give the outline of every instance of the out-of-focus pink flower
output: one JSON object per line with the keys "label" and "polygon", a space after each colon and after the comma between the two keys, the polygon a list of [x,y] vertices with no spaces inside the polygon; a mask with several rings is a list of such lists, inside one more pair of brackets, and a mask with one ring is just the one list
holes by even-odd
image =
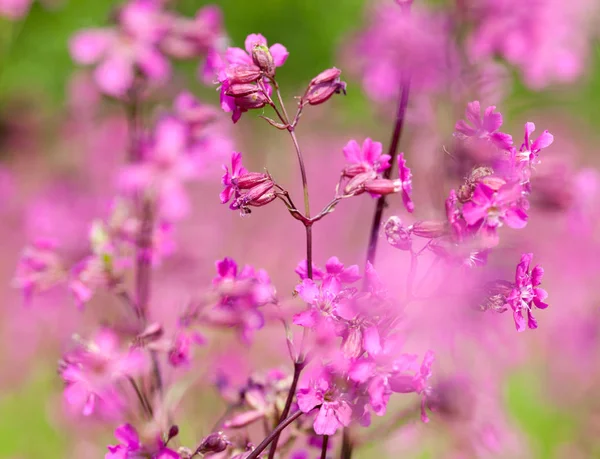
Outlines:
{"label": "out-of-focus pink flower", "polygon": [[120,10],[117,28],[89,29],[76,34],[70,41],[70,52],[76,62],[83,65],[97,65],[94,74],[95,79],[102,91],[111,96],[123,97],[133,85],[137,71],[152,83],[161,83],[167,80],[171,72],[170,63],[158,48],[159,43],[168,31],[163,20],[160,2],[141,0],[132,0]]}
{"label": "out-of-focus pink flower", "polygon": [[115,429],[115,436],[119,443],[118,445],[108,445],[109,452],[105,454],[105,459],[127,459],[141,457],[146,457],[152,459],[180,459],[180,455],[166,446],[159,435],[157,435],[155,441],[148,445],[143,445],[137,430],[130,424],[124,424]]}
{"label": "out-of-focus pink flower", "polygon": [[99,405],[119,406],[122,402],[116,386],[117,382],[127,377],[133,377],[145,373],[148,367],[146,357],[143,351],[136,349],[122,351],[117,337],[111,329],[101,329],[90,342],[81,342],[79,347],[65,356],[61,370],[61,376],[67,384],[63,394],[67,403],[87,416],[92,414]]}
{"label": "out-of-focus pink flower", "polygon": [[498,131],[502,124],[502,116],[499,112],[495,112],[496,106],[487,107],[482,118],[481,109],[479,101],[468,102],[465,114],[468,121],[461,120],[456,123],[454,136],[462,140],[470,140],[468,139],[489,141],[501,150],[508,150],[512,145],[512,136]]}
{"label": "out-of-focus pink flower", "polygon": [[539,89],[553,83],[567,83],[575,81],[584,71],[586,58],[590,51],[590,36],[593,32],[599,5],[593,0],[579,0],[567,3],[560,0],[540,0],[533,3],[525,3],[515,0],[496,1],[492,0],[468,0],[463,2],[464,12],[472,16],[474,27],[467,40],[470,56],[477,60],[499,55],[520,70],[527,85],[535,89]]}
{"label": "out-of-focus pink flower", "polygon": [[157,122],[152,137],[144,146],[142,153],[142,160],[138,163],[129,165],[124,168],[119,179],[121,188],[129,193],[142,192],[158,199],[159,207],[159,216],[171,221],[181,219],[188,214],[190,205],[188,197],[183,188],[183,183],[196,176],[196,165],[188,153],[189,139],[188,131],[185,124],[180,120],[172,116],[165,116]]}
{"label": "out-of-focus pink flower", "polygon": [[[428,381],[432,374],[431,367],[435,357],[433,351],[427,351],[419,368],[415,364],[416,356],[407,356],[404,363],[397,362],[398,367],[390,379],[390,386],[392,391],[400,393],[409,393],[414,392],[422,396],[421,407],[421,417],[423,422],[429,421],[426,411],[426,406],[427,398],[430,392],[430,388],[428,385]],[[410,375],[410,372],[414,372],[414,375]]]}
{"label": "out-of-focus pink flower", "polygon": [[525,227],[527,223],[527,215],[522,205],[522,190],[520,184],[506,184],[496,191],[483,183],[479,183],[474,192],[470,201],[464,204],[462,212],[466,223],[480,232],[485,244],[489,247],[497,245],[498,241],[497,229],[504,224],[512,228],[519,229]]}
{"label": "out-of-focus pink flower", "polygon": [[23,18],[28,12],[34,0],[0,0],[0,15],[12,20],[17,20]]}
{"label": "out-of-focus pink flower", "polygon": [[515,284],[511,292],[507,297],[507,302],[513,310],[514,319],[517,331],[522,332],[528,328],[533,329],[537,328],[537,320],[533,317],[532,309],[534,306],[540,309],[545,309],[549,306],[544,301],[548,295],[546,291],[539,287],[543,276],[544,272],[541,266],[537,264],[530,272],[530,265],[533,258],[533,253],[527,253],[522,255],[521,259],[516,269]]}
{"label": "out-of-focus pink flower", "polygon": [[402,82],[410,75],[411,87],[418,91],[439,89],[447,82],[457,77],[457,53],[451,37],[451,24],[445,13],[438,13],[418,5],[413,5],[409,15],[402,6],[390,4],[377,8],[368,28],[360,35],[352,47],[351,58],[359,60],[364,89],[371,98],[379,102],[387,102],[398,99]]}
{"label": "out-of-focus pink flower", "polygon": [[168,359],[170,364],[175,367],[187,366],[191,363],[193,347],[195,345],[203,345],[206,343],[206,339],[198,332],[190,330],[181,330],[176,334],[171,347],[168,352]]}
{"label": "out-of-focus pink flower", "polygon": [[242,154],[239,152],[233,152],[231,159],[231,172],[224,164],[223,167],[225,173],[222,178],[222,183],[225,187],[220,194],[221,203],[228,203],[237,192],[237,179],[248,172],[242,164]]}
{"label": "out-of-focus pink flower", "polygon": [[390,156],[386,154],[382,154],[382,143],[376,142],[369,138],[365,138],[361,147],[356,140],[350,140],[343,149],[344,156],[349,164],[345,167],[343,172],[345,176],[352,178],[361,173],[373,171],[379,174],[390,167]]}
{"label": "out-of-focus pink flower", "polygon": [[552,144],[555,137],[546,130],[542,132],[539,137],[534,140],[531,139],[531,135],[535,130],[535,124],[531,122],[527,122],[525,125],[525,131],[524,140],[517,154],[518,161],[526,162],[530,167],[540,163],[539,154],[542,149],[546,148]]}
{"label": "out-of-focus pink flower", "polygon": [[399,178],[401,182],[402,196],[403,203],[407,211],[412,213],[414,210],[414,204],[411,199],[412,191],[412,174],[410,168],[406,165],[406,161],[404,158],[404,153],[400,153],[398,157]]}

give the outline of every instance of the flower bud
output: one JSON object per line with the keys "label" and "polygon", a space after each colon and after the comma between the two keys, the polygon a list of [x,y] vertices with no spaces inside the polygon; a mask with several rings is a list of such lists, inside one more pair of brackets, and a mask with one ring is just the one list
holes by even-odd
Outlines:
{"label": "flower bud", "polygon": [[261,92],[255,92],[245,96],[235,98],[235,104],[243,110],[257,109],[262,108],[268,103],[268,98]]}
{"label": "flower bud", "polygon": [[448,233],[448,227],[447,222],[441,221],[418,221],[412,225],[411,229],[413,234],[420,237],[432,239],[444,236]]}
{"label": "flower bud", "polygon": [[260,89],[257,85],[248,83],[246,84],[234,84],[229,87],[226,91],[226,95],[233,97],[242,97],[250,95],[256,93],[260,91]]}
{"label": "flower bud", "polygon": [[251,83],[255,82],[261,78],[261,72],[259,68],[254,66],[234,66],[236,67],[231,67],[226,70],[227,81],[228,80],[230,84],[240,84]]}
{"label": "flower bud", "polygon": [[367,165],[361,163],[359,164],[352,164],[348,165],[343,169],[342,173],[345,177],[352,178],[362,173],[367,172],[371,170],[371,168]]}
{"label": "flower bud", "polygon": [[341,93],[346,94],[346,83],[338,79],[326,82],[310,86],[305,100],[311,105],[318,105],[325,102],[335,94],[339,94]]}
{"label": "flower bud", "polygon": [[364,184],[364,188],[367,192],[380,195],[386,195],[396,193],[401,190],[402,186],[402,182],[398,179],[394,180],[386,179],[374,179],[369,181]]}
{"label": "flower bud", "polygon": [[375,179],[376,175],[375,171],[369,169],[369,171],[361,173],[353,177],[346,185],[344,189],[344,194],[355,195],[364,192],[364,184],[368,181]]}
{"label": "flower bud", "polygon": [[401,250],[410,250],[412,245],[411,232],[408,228],[404,227],[400,218],[392,215],[384,225],[384,231],[389,244]]}
{"label": "flower bud", "polygon": [[244,215],[250,213],[249,206],[260,207],[272,202],[277,197],[275,191],[273,181],[267,180],[259,184],[248,190],[248,192],[238,197],[232,205],[232,209],[240,209]]}
{"label": "flower bud", "polygon": [[223,432],[215,432],[217,433],[212,433],[204,439],[198,447],[196,451],[197,454],[219,453],[225,450],[228,446],[230,444]]}
{"label": "flower bud", "polygon": [[177,425],[172,425],[169,430],[168,435],[168,440],[169,440],[175,437],[179,434],[179,429]]}
{"label": "flower bud", "polygon": [[251,189],[257,185],[269,180],[269,176],[265,173],[253,172],[248,172],[235,179],[235,183],[239,189]]}
{"label": "flower bud", "polygon": [[337,80],[339,81],[339,78],[341,74],[341,70],[334,67],[326,70],[322,72],[318,75],[312,79],[310,84],[311,86],[318,85],[329,82]]}
{"label": "flower bud", "polygon": [[275,74],[275,65],[273,57],[268,47],[262,44],[255,44],[252,50],[252,58],[255,65],[268,76],[273,77]]}

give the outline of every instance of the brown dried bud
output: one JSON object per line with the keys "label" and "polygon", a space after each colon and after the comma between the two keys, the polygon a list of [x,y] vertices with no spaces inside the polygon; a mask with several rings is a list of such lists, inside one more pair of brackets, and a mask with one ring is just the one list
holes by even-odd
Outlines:
{"label": "brown dried bud", "polygon": [[255,65],[263,72],[268,76],[273,77],[275,74],[275,65],[273,57],[268,47],[262,44],[255,44],[252,50],[252,58]]}
{"label": "brown dried bud", "polygon": [[245,83],[247,84],[234,84],[229,87],[226,91],[226,95],[233,97],[242,97],[250,95],[256,93],[260,91],[260,89],[257,85],[253,84]]}
{"label": "brown dried bud", "polygon": [[448,226],[447,222],[443,221],[418,221],[412,225],[411,229],[413,234],[420,237],[432,239],[437,238],[444,236],[448,234]]}
{"label": "brown dried bud", "polygon": [[228,80],[230,84],[240,84],[251,83],[255,82],[260,79],[262,75],[261,71],[258,67],[254,66],[235,66],[226,70],[227,81]]}

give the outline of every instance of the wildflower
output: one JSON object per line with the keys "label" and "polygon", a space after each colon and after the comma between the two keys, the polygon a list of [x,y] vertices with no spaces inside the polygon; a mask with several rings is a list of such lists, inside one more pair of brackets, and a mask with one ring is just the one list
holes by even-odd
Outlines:
{"label": "wildflower", "polygon": [[521,186],[518,184],[507,184],[496,191],[481,182],[474,191],[471,201],[464,204],[462,212],[464,218],[467,224],[479,228],[486,244],[491,247],[498,244],[498,240],[497,229],[505,223],[511,228],[520,229],[527,225],[527,215],[520,202],[521,196]]}
{"label": "wildflower", "polygon": [[495,112],[496,106],[487,107],[482,118],[481,113],[481,108],[478,100],[468,103],[465,113],[468,122],[463,120],[458,121],[455,126],[456,132],[454,133],[455,137],[463,140],[472,139],[489,141],[502,150],[508,150],[512,144],[512,136],[498,131],[502,123],[502,114]]}
{"label": "wildflower", "polygon": [[296,394],[298,405],[301,411],[305,413],[311,412],[314,408],[319,407],[319,411],[314,421],[313,427],[317,435],[334,435],[339,428],[346,427],[350,424],[352,417],[352,409],[349,403],[345,399],[344,394],[333,382],[331,376],[324,371],[321,375],[311,380],[308,387],[299,389]]}
{"label": "wildflower", "polygon": [[158,48],[160,41],[167,31],[163,22],[161,7],[158,2],[149,2],[142,0],[132,0],[123,7],[119,14],[117,28],[89,29],[78,33],[70,40],[71,55],[77,63],[85,65],[98,64],[94,72],[96,82],[102,91],[111,96],[123,97],[134,84],[136,72],[140,73],[151,83],[161,83],[167,80],[171,72],[170,63]]}
{"label": "wildflower", "polygon": [[115,389],[115,383],[127,377],[134,377],[143,373],[147,370],[147,363],[145,354],[140,349],[121,351],[116,333],[109,329],[101,329],[91,341],[81,341],[76,349],[65,356],[61,375],[67,384],[64,393],[65,399],[69,405],[81,410],[84,415],[91,415],[99,405],[118,403],[118,394]]}
{"label": "wildflower", "polygon": [[521,332],[528,328],[533,329],[537,328],[537,321],[533,315],[532,309],[534,306],[539,309],[545,309],[549,306],[544,301],[548,295],[546,291],[539,287],[544,273],[543,269],[540,265],[536,265],[530,272],[530,265],[533,257],[533,253],[527,253],[522,255],[521,259],[516,269],[515,282],[514,287],[506,299],[507,304],[512,308],[515,323],[517,331]]}
{"label": "wildflower", "polygon": [[115,438],[121,442],[117,445],[108,446],[109,452],[105,455],[105,459],[124,459],[140,457],[146,457],[152,459],[178,459],[181,457],[176,452],[166,447],[158,434],[155,440],[148,445],[143,445],[137,430],[130,424],[124,424],[115,429]]}
{"label": "wildflower", "polygon": [[382,144],[379,142],[374,142],[371,138],[366,138],[363,142],[362,147],[354,140],[350,140],[343,149],[344,156],[349,164],[344,168],[343,173],[346,177],[352,178],[361,173],[370,171],[374,171],[378,173],[382,172],[390,167],[390,156],[386,154],[382,154]]}
{"label": "wildflower", "polygon": [[[416,365],[416,356],[410,355],[406,355],[403,360],[399,360],[396,364],[397,366],[390,380],[390,387],[393,392],[406,393],[414,392],[421,395],[421,418],[424,423],[429,421],[426,411],[426,402],[431,390],[428,385],[428,381],[432,374],[431,367],[435,358],[432,351],[427,351],[420,366]],[[409,374],[414,371],[414,376]]]}
{"label": "wildflower", "polygon": [[412,213],[414,210],[414,204],[411,199],[412,191],[412,174],[410,168],[407,167],[406,162],[404,158],[404,153],[399,153],[398,159],[399,179],[401,183],[402,197],[403,203],[407,211]]}
{"label": "wildflower", "polygon": [[24,249],[18,262],[16,272],[12,282],[15,287],[22,290],[24,298],[26,304],[29,304],[34,294],[48,289],[57,284],[66,277],[61,261],[56,250],[57,247],[54,241],[47,239],[38,239],[29,246]]}
{"label": "wildflower", "polygon": [[192,355],[192,346],[196,345],[200,346],[205,344],[206,340],[200,333],[189,330],[182,330],[178,331],[168,352],[168,361],[173,367],[187,366],[191,363]]}

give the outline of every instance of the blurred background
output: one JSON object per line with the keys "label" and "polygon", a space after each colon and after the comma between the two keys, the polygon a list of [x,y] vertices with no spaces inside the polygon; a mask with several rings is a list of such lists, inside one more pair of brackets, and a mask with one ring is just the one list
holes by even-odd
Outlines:
{"label": "blurred background", "polygon": [[[78,70],[68,54],[68,39],[80,29],[105,25],[118,0],[50,0],[34,2],[28,14],[20,20],[0,19],[0,243],[2,258],[0,262],[0,458],[103,457],[104,443],[96,444],[92,438],[110,438],[111,433],[87,426],[90,434],[77,441],[69,434],[70,424],[60,414],[61,381],[56,374],[57,361],[74,331],[93,320],[76,316],[73,304],[55,298],[27,308],[10,284],[21,248],[34,237],[44,235],[61,237],[75,254],[82,251],[89,221],[105,211],[105,202],[114,190],[112,167],[123,159],[127,132],[120,123],[121,109],[115,101],[105,101],[100,109],[104,116],[82,126],[87,104],[95,106],[97,96],[77,89],[71,77]],[[591,284],[599,279],[593,260],[580,261],[576,238],[560,231],[565,218],[548,207],[537,211],[540,223],[525,230],[525,240],[548,249],[542,257],[549,279],[561,278],[567,258],[590,267],[585,291],[568,289],[569,275],[560,287],[550,288],[551,308],[540,315],[540,336],[513,333],[510,317],[496,317],[508,331],[494,346],[514,348],[504,340],[521,340],[515,352],[519,356],[498,382],[509,425],[523,433],[527,453],[498,457],[567,458],[600,457],[598,438],[600,427],[598,320],[598,296]],[[343,69],[349,93],[325,108],[310,109],[298,132],[307,154],[315,209],[330,199],[343,161],[341,149],[351,137],[360,141],[368,136],[387,144],[391,132],[393,104],[371,104],[352,65],[358,51],[348,45],[365,26],[372,2],[361,0],[317,1],[313,0],[212,1],[223,10],[225,27],[234,45],[241,46],[248,33],[262,33],[272,43],[284,43],[291,55],[278,76],[286,101],[303,92],[306,83],[322,70],[334,66]],[[214,260],[227,255],[269,270],[280,292],[291,292],[296,282],[290,274],[303,255],[303,230],[288,219],[285,209],[259,209],[244,220],[218,203],[220,171],[217,167],[198,184],[190,185],[193,217],[178,228],[177,242],[180,247],[192,247],[165,266],[166,286],[157,290],[154,302],[171,311],[181,300],[181,291],[210,281]],[[574,83],[533,90],[522,81],[520,72],[509,67],[498,101],[487,101],[498,106],[505,119],[504,130],[520,141],[524,121],[532,120],[555,135],[552,155],[569,159],[572,169],[593,168],[600,164],[597,147],[600,135],[600,48],[595,34],[584,37],[590,44],[584,70]],[[464,107],[440,96],[426,106],[411,106],[408,132],[401,145],[413,169],[416,201],[420,219],[437,215],[451,182],[440,182],[447,161],[442,147],[449,142],[455,121],[463,116]],[[284,135],[249,113],[231,131],[237,149],[244,153],[248,169],[260,170],[265,166],[281,181],[300,193],[293,151]],[[335,253],[347,263],[362,263],[374,201],[366,198],[347,204],[315,229],[317,262],[321,265]],[[145,114],[149,118],[170,103],[169,98],[177,88],[187,88],[210,104],[218,105],[218,92],[197,81],[197,62],[177,64],[177,76],[173,86],[158,94],[155,106]],[[576,300],[586,304],[583,329],[561,323]],[[176,8],[191,16],[206,2],[195,0],[180,0]],[[569,356],[556,354],[579,338],[588,355],[584,361],[579,347]],[[401,457],[438,458],[427,442],[420,452]],[[428,132],[418,118],[433,116],[437,133]],[[391,249],[381,247],[383,260],[399,256]],[[374,457],[377,449],[366,449],[356,457]],[[286,250],[265,250],[279,241]],[[566,362],[574,358],[582,364],[573,369]],[[585,205],[596,206],[599,200],[592,199]],[[506,250],[518,252],[510,241]],[[590,238],[598,243],[596,231]],[[589,258],[597,251],[589,248]]]}

